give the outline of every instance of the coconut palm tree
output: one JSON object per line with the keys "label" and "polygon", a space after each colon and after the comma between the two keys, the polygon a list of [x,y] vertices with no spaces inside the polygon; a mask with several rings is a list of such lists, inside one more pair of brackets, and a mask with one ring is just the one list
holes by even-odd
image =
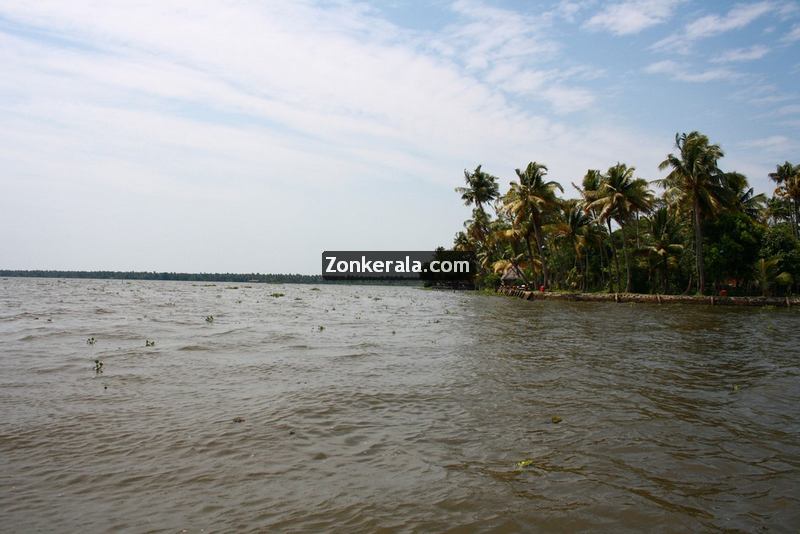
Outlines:
{"label": "coconut palm tree", "polygon": [[474,250],[472,243],[466,232],[462,231],[458,231],[454,239],[454,243],[453,250],[460,251],[467,251]]}
{"label": "coconut palm tree", "polygon": [[479,164],[472,173],[464,169],[464,176],[466,187],[458,187],[454,189],[460,195],[466,206],[474,205],[473,218],[465,222],[466,233],[469,239],[475,246],[475,253],[482,256],[491,256],[490,252],[486,250],[487,246],[486,241],[490,232],[491,219],[484,209],[484,205],[499,197],[499,185],[496,177],[482,170]]}
{"label": "coconut palm tree", "polygon": [[732,208],[746,215],[751,219],[755,221],[761,220],[765,213],[767,202],[767,198],[763,193],[755,194],[753,188],[749,186],[747,178],[743,174],[736,172],[725,173],[724,180],[724,184],[730,197],[727,201]]}
{"label": "coconut palm tree", "polygon": [[515,169],[519,182],[511,182],[509,191],[504,198],[504,208],[511,217],[514,226],[523,230],[531,262],[534,263],[534,256],[531,250],[530,237],[530,231],[534,234],[537,247],[537,253],[541,262],[544,286],[548,286],[549,276],[545,254],[544,238],[542,230],[543,214],[559,205],[555,190],[564,191],[558,182],[544,180],[548,170],[545,165],[530,161],[525,170]]}
{"label": "coconut palm tree", "polygon": [[465,169],[464,176],[466,187],[458,187],[454,190],[460,194],[462,199],[467,206],[474,205],[479,211],[484,212],[483,205],[499,197],[499,191],[498,178],[482,170],[482,165],[478,165],[475,170],[471,173]]}
{"label": "coconut palm tree", "polygon": [[780,257],[775,257],[771,258],[760,258],[756,263],[756,273],[759,285],[763,296],[767,297],[771,295],[771,290],[779,276],[784,273],[779,273],[780,261]]}
{"label": "coconut palm tree", "polygon": [[492,234],[491,239],[497,246],[497,255],[500,259],[496,260],[491,267],[496,274],[506,273],[509,268],[513,268],[512,272],[519,274],[526,286],[530,287],[530,282],[526,274],[526,266],[535,273],[536,265],[530,264],[526,265],[527,260],[524,252],[518,251],[518,246],[521,242],[519,231],[513,228],[496,229]]}
{"label": "coconut palm tree", "polygon": [[686,134],[676,134],[675,145],[678,150],[677,154],[670,153],[659,166],[660,171],[669,168],[670,172],[664,179],[654,181],[665,189],[664,196],[674,209],[683,214],[691,213],[694,227],[696,268],[697,272],[697,291],[702,294],[705,289],[702,222],[705,217],[715,214],[724,207],[724,202],[726,197],[723,182],[723,174],[716,163],[725,155],[719,145],[709,143],[708,137],[696,131]]}
{"label": "coconut palm tree", "polygon": [[670,213],[667,208],[662,206],[654,211],[647,221],[647,234],[650,242],[639,250],[648,256],[653,261],[655,269],[660,275],[662,293],[668,293],[668,274],[670,266],[677,266],[677,257],[684,251],[684,246],[680,242],[678,223]]}
{"label": "coconut palm tree", "polygon": [[476,254],[487,251],[490,245],[488,239],[491,232],[491,221],[487,213],[479,208],[475,207],[472,213],[472,218],[468,219],[464,222],[465,233]]}
{"label": "coconut palm tree", "polygon": [[776,171],[768,175],[778,186],[775,190],[776,196],[789,202],[791,207],[790,214],[790,218],[795,238],[800,237],[798,227],[800,224],[800,165],[794,165],[787,161],[784,164],[776,166]]}
{"label": "coconut palm tree", "polygon": [[[573,199],[563,201],[558,214],[558,221],[550,226],[552,234],[557,242],[570,248],[574,258],[573,269],[577,272],[583,271],[582,260],[587,253],[587,239],[588,229],[591,222],[580,201]],[[588,275],[588,268],[581,278],[581,288],[585,289],[585,282]]]}
{"label": "coconut palm tree", "polygon": [[592,200],[587,207],[598,210],[598,218],[607,223],[611,234],[611,219],[615,220],[620,227],[622,235],[622,246],[626,270],[626,291],[630,292],[632,288],[632,280],[627,243],[626,228],[627,224],[635,213],[646,212],[651,208],[654,198],[646,180],[634,178],[635,168],[618,162],[608,170],[601,180],[599,188],[590,196]]}
{"label": "coconut palm tree", "polygon": [[[600,267],[600,277],[601,283],[604,283],[605,239],[605,231],[603,228],[603,222],[599,220],[598,213],[596,209],[591,208],[591,203],[602,180],[602,171],[595,169],[589,169],[583,177],[581,187],[572,182],[573,187],[578,190],[582,198],[581,204],[584,210],[590,217],[590,224],[586,229],[586,233],[587,243],[593,243],[597,245],[599,251]],[[614,250],[613,241],[609,226],[609,249],[613,255]],[[589,263],[588,265],[588,254],[584,257],[587,261],[586,271],[588,276]],[[611,269],[609,264],[609,275]],[[609,284],[614,284],[611,280]]]}

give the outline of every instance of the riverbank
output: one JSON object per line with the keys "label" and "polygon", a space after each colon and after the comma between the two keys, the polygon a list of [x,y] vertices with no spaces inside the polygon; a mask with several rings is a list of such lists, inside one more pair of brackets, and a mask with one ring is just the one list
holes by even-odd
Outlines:
{"label": "riverbank", "polygon": [[524,290],[513,287],[502,287],[497,290],[499,294],[521,298],[525,300],[560,300],[594,302],[640,303],[663,304],[694,304],[740,306],[766,306],[785,307],[800,306],[800,297],[736,297],[681,295],[669,295],[622,293],[578,293],[544,292]]}

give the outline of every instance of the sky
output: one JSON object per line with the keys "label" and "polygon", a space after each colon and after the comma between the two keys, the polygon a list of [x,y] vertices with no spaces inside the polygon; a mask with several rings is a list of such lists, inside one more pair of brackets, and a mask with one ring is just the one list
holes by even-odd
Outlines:
{"label": "sky", "polygon": [[740,2],[657,0],[531,2],[460,0],[356,2],[344,1],[127,1],[0,0],[0,268],[209,272],[292,272],[318,274],[322,250],[427,250],[449,244],[470,213],[453,189],[463,183],[463,171],[479,165],[500,178],[501,190],[531,160],[545,163],[570,197],[587,168],[605,169],[619,161],[636,167],[639,178],[659,178],[657,166],[672,149],[676,132],[702,131],[726,151],[720,167],[745,173],[758,192],[772,192],[767,173],[784,160],[800,163],[800,2],[779,0]]}

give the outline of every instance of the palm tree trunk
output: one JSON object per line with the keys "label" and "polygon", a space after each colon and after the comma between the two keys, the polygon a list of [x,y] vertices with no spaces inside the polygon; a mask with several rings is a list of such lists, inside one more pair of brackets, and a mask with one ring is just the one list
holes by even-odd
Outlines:
{"label": "palm tree trunk", "polygon": [[584,277],[582,286],[582,290],[584,293],[587,289],[589,281],[590,270],[589,257],[589,249],[588,244],[584,253],[585,257],[585,266]]}
{"label": "palm tree trunk", "polygon": [[600,253],[599,257],[600,273],[600,286],[602,287],[605,283],[605,257],[606,255],[605,248],[601,238],[599,245],[599,249]]}
{"label": "palm tree trunk", "polygon": [[[480,226],[482,238],[485,241],[488,234],[488,228],[481,224]],[[483,215],[485,215],[485,211],[484,210],[481,202],[476,202],[476,206],[478,211]]]}
{"label": "palm tree trunk", "polygon": [[532,272],[535,264],[535,259],[533,254],[530,239],[530,235],[531,234],[527,233],[525,235],[525,239],[527,250],[528,255],[530,263],[530,267]]}
{"label": "palm tree trunk", "polygon": [[694,207],[694,222],[695,238],[696,260],[696,264],[698,279],[698,293],[702,295],[705,289],[704,258],[703,252],[702,223],[699,201],[695,194]]}
{"label": "palm tree trunk", "polygon": [[622,236],[622,245],[624,256],[624,260],[626,271],[626,292],[631,292],[632,280],[630,267],[629,256],[627,247],[626,230],[626,225],[620,223],[621,230]]}
{"label": "palm tree trunk", "polygon": [[542,267],[543,279],[543,284],[547,289],[549,279],[548,275],[548,271],[545,257],[540,225],[534,220],[534,229],[535,237]]}
{"label": "palm tree trunk", "polygon": [[619,287],[619,276],[620,270],[619,266],[618,255],[615,249],[613,240],[613,236],[611,226],[611,218],[607,219],[607,224],[609,233],[609,237],[611,245],[611,249],[615,264],[616,276],[611,278],[610,283],[611,287],[616,293]]}
{"label": "palm tree trunk", "polygon": [[795,239],[800,239],[800,231],[797,229],[800,224],[800,206],[798,203],[798,199],[792,198],[793,212],[793,230]]}

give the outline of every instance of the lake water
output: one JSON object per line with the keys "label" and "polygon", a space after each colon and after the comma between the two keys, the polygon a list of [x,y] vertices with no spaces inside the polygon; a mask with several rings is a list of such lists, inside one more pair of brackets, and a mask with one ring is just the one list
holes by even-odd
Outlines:
{"label": "lake water", "polygon": [[[8,278],[0,281],[0,531],[321,531],[516,532],[522,530],[676,531],[719,529],[798,531],[800,520],[800,310],[527,301],[462,292],[438,292],[406,287],[280,285]],[[95,373],[94,359],[104,362],[102,374]]]}

